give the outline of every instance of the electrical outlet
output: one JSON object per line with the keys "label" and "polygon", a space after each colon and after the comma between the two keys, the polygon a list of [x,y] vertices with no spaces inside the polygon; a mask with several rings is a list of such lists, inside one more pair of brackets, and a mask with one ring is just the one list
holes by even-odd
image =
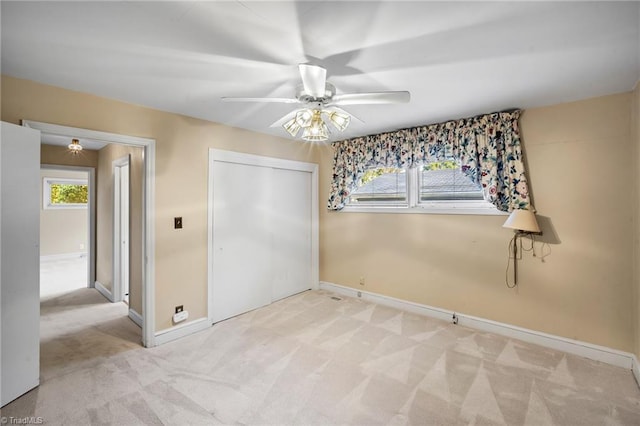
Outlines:
{"label": "electrical outlet", "polygon": [[175,307],[175,312],[176,314],[182,312],[184,310],[183,305],[180,305]]}
{"label": "electrical outlet", "polygon": [[362,297],[362,294],[359,290],[357,293],[357,297],[360,298]]}
{"label": "electrical outlet", "polygon": [[174,229],[182,229],[182,217],[174,217]]}
{"label": "electrical outlet", "polygon": [[361,276],[359,280],[359,284],[362,286],[366,285],[365,284],[365,280],[364,276]]}

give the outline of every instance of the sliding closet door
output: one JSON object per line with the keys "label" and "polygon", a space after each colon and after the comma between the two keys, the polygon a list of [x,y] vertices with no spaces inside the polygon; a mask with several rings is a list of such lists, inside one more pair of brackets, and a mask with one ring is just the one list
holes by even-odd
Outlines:
{"label": "sliding closet door", "polygon": [[312,288],[312,262],[311,229],[312,207],[311,203],[312,183],[312,173],[304,171],[280,169],[274,169],[272,176],[274,191],[272,198],[273,204],[271,227],[274,235],[272,250],[273,279],[272,286],[272,299],[277,300]]}
{"label": "sliding closet door", "polygon": [[317,165],[266,157],[215,150],[211,150],[209,165],[209,318],[215,322],[258,308],[279,299],[313,288],[317,281]]}
{"label": "sliding closet door", "polygon": [[235,163],[216,161],[213,170],[213,232],[212,261],[213,283],[211,299],[213,316],[211,321],[216,322],[271,303],[271,266],[270,259],[272,236],[269,224],[271,205],[271,169]]}

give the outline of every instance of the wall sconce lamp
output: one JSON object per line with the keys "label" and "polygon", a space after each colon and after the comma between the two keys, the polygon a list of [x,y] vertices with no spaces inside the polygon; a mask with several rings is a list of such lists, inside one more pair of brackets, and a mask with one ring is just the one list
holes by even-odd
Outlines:
{"label": "wall sconce lamp", "polygon": [[517,285],[517,270],[518,248],[518,244],[522,245],[521,240],[522,236],[532,236],[532,234],[542,234],[538,224],[533,210],[528,210],[518,209],[513,211],[503,225],[504,228],[514,229],[514,235],[510,242],[509,248],[510,254],[513,259],[513,270],[514,276],[513,285],[509,285],[507,277],[507,285],[510,289]]}

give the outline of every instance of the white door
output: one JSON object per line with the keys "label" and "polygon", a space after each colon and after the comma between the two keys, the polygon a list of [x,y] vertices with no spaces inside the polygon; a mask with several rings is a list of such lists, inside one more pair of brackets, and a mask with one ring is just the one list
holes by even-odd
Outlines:
{"label": "white door", "polygon": [[1,312],[0,341],[0,407],[5,405],[39,384],[39,321],[40,311],[39,288],[39,239],[40,131],[1,122],[0,152],[1,222],[0,298]]}
{"label": "white door", "polygon": [[274,169],[272,173],[272,185],[275,189],[272,194],[272,219],[269,225],[274,236],[271,253],[273,273],[272,292],[272,300],[277,300],[312,288],[311,275],[312,256],[311,249],[311,231],[312,215],[311,196],[312,190],[311,173],[297,170]]}
{"label": "white door", "polygon": [[211,322],[216,322],[268,304],[276,300],[313,288],[317,274],[317,229],[313,225],[317,220],[314,200],[317,196],[316,165],[222,151],[212,150],[210,160],[210,265],[209,301]]}
{"label": "white door", "polygon": [[113,263],[114,287],[118,289],[114,294],[115,301],[123,300],[128,303],[129,299],[129,265],[130,259],[129,255],[130,249],[129,245],[130,241],[129,222],[129,183],[130,177],[129,156],[113,161],[114,193],[114,209],[113,213],[114,231],[114,250]]}
{"label": "white door", "polygon": [[214,240],[212,257],[213,265],[212,311],[213,315],[212,321],[216,322],[271,303],[271,288],[267,285],[271,280],[271,270],[270,255],[272,235],[269,225],[270,218],[271,168],[224,162],[216,162],[213,173],[214,200],[213,205],[213,230]]}

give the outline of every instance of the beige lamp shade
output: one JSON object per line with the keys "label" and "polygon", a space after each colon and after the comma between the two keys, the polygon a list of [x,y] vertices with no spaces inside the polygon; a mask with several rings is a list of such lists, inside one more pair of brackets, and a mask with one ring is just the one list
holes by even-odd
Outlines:
{"label": "beige lamp shade", "polygon": [[529,210],[518,209],[513,211],[503,225],[503,227],[526,232],[539,233],[540,231],[534,212]]}

